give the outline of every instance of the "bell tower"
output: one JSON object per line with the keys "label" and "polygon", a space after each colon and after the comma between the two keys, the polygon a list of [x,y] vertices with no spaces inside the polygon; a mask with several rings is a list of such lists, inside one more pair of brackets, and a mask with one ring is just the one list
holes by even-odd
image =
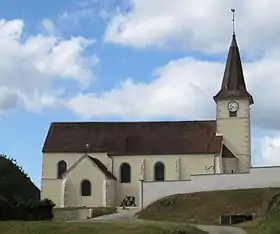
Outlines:
{"label": "bell tower", "polygon": [[217,133],[223,135],[223,140],[226,145],[234,154],[238,160],[238,172],[249,172],[251,165],[251,141],[250,106],[254,103],[253,98],[247,90],[243,72],[240,54],[234,29],[234,11],[232,8],[233,16],[233,32],[231,44],[229,50],[224,73],[220,90],[214,97],[217,107],[216,115],[217,129]]}

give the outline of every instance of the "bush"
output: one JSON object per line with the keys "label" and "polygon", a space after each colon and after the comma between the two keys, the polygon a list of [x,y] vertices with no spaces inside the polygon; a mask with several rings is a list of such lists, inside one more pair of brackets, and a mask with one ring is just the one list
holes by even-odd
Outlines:
{"label": "bush", "polygon": [[3,197],[0,196],[0,220],[8,220],[12,218],[13,214],[13,208],[11,204],[10,204],[8,200]]}
{"label": "bush", "polygon": [[9,203],[14,204],[20,201],[26,201],[30,199],[30,198],[40,200],[40,191],[34,184],[28,176],[23,170],[17,163],[14,159],[10,158],[3,154],[0,154],[0,196],[3,197],[9,201]]}
{"label": "bush", "polygon": [[0,199],[0,220],[34,220],[32,221],[39,220],[52,220],[53,216],[53,208],[55,205],[51,200],[47,199],[40,201],[37,200],[19,201],[15,204],[11,205],[5,198],[1,198],[3,199]]}

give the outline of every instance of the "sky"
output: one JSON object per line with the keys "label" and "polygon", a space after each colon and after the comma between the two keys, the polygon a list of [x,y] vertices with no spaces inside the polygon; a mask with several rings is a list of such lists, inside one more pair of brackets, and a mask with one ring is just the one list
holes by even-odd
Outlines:
{"label": "sky", "polygon": [[0,152],[14,158],[30,176],[39,187],[41,178],[42,148],[50,123],[58,121],[85,121],[194,120],[215,119],[215,103],[212,98],[219,90],[232,33],[231,8],[236,8],[236,34],[243,62],[244,72],[248,90],[253,95],[255,102],[251,109],[252,123],[252,166],[280,165],[280,91],[280,29],[280,0],[213,0],[209,1],[203,0],[68,0],[59,1],[14,0],[0,0]]}

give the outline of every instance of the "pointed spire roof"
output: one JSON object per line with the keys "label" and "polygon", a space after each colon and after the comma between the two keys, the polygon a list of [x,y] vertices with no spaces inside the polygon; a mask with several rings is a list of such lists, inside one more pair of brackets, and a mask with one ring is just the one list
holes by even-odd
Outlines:
{"label": "pointed spire roof", "polygon": [[235,33],[233,33],[232,40],[229,50],[225,69],[221,87],[220,91],[213,97],[215,101],[234,98],[248,98],[251,105],[254,103],[253,98],[249,93],[246,88],[245,80],[244,78],[242,64],[238,46]]}

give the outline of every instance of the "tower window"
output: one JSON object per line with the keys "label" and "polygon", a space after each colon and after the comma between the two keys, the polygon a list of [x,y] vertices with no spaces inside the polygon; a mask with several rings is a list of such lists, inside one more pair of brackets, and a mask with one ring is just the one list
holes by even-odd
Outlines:
{"label": "tower window", "polygon": [[230,110],[229,115],[229,117],[237,117],[237,111],[233,111],[231,112]]}

